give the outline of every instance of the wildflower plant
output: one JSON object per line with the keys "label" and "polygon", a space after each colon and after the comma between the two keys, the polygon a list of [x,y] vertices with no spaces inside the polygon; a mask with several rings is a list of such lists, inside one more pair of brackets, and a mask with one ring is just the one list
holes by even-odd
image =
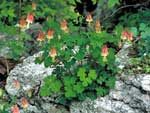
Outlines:
{"label": "wildflower plant", "polygon": [[[52,75],[45,78],[40,91],[40,96],[50,96],[54,94],[58,94],[56,99],[59,103],[66,104],[72,100],[83,100],[87,97],[94,99],[98,96],[103,96],[109,93],[109,90],[114,87],[115,83],[115,76],[117,69],[115,63],[115,56],[116,50],[112,47],[118,45],[119,38],[114,35],[108,33],[104,30],[102,30],[99,20],[94,20],[90,15],[90,25],[88,20],[87,23],[88,27],[86,32],[80,28],[75,26],[70,22],[65,19],[63,19],[59,22],[54,21],[53,19],[50,19],[44,24],[48,26],[43,30],[45,30],[44,38],[42,36],[42,41],[39,41],[43,53],[39,55],[36,59],[37,64],[43,62],[46,67],[50,67],[54,68]],[[96,28],[94,27],[96,23]],[[51,37],[52,38],[48,38],[48,36]],[[36,38],[39,40],[39,37]]]}

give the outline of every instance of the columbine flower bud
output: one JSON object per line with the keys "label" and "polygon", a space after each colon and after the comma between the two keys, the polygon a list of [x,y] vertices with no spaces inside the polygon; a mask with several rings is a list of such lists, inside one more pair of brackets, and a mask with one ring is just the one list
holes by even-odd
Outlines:
{"label": "columbine flower bud", "polygon": [[66,33],[70,32],[69,31],[67,24],[67,21],[64,19],[61,23],[61,29]]}
{"label": "columbine flower bud", "polygon": [[89,13],[86,18],[86,22],[91,23],[93,21],[92,17],[93,16]]}
{"label": "columbine flower bud", "polygon": [[21,101],[22,106],[25,110],[28,106],[28,102],[26,98],[22,98]]}
{"label": "columbine flower bud", "polygon": [[33,23],[34,17],[35,16],[31,13],[32,14],[28,14],[26,20],[27,24],[27,28],[29,28],[29,25]]}
{"label": "columbine flower bud", "polygon": [[49,40],[53,38],[54,33],[53,29],[49,29],[47,33],[47,39]]}
{"label": "columbine flower bud", "polygon": [[12,113],[20,113],[19,107],[16,105],[14,105],[12,109]]}
{"label": "columbine flower bud", "polygon": [[134,40],[133,39],[133,33],[131,32],[129,33],[128,34],[127,40],[128,39],[130,41]]}
{"label": "columbine flower bud", "polygon": [[19,26],[22,30],[23,29],[26,27],[26,23],[25,19],[21,18],[20,23],[19,21]]}
{"label": "columbine flower bud", "polygon": [[55,48],[53,47],[51,47],[49,54],[52,58],[53,61],[55,61],[55,57],[57,56],[57,52]]}
{"label": "columbine flower bud", "polygon": [[36,10],[36,3],[34,2],[32,2],[32,10]]}
{"label": "columbine flower bud", "polygon": [[18,80],[14,80],[14,86],[18,91],[20,88],[20,82]]}
{"label": "columbine flower bud", "polygon": [[101,31],[101,25],[99,20],[97,18],[95,25],[95,29],[96,33],[100,33]]}
{"label": "columbine flower bud", "polygon": [[108,51],[108,47],[105,45],[104,45],[101,52],[101,56],[103,57],[103,61],[106,62],[107,61]]}
{"label": "columbine flower bud", "polygon": [[41,43],[44,39],[44,34],[41,30],[38,35],[38,36],[37,40]]}
{"label": "columbine flower bud", "polygon": [[121,34],[121,39],[125,40],[126,38],[127,40],[128,32],[124,30],[123,30]]}

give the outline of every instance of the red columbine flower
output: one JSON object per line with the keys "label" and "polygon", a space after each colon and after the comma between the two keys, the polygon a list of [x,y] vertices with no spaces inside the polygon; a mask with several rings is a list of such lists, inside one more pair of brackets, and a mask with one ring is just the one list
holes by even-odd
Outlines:
{"label": "red columbine flower", "polygon": [[26,23],[25,19],[21,18],[20,22],[19,23],[19,27],[22,29],[26,27]]}
{"label": "red columbine flower", "polygon": [[21,101],[22,106],[25,110],[28,106],[28,102],[26,98],[22,98]]}
{"label": "red columbine flower", "polygon": [[34,2],[32,2],[32,10],[36,10],[36,3]]}
{"label": "red columbine flower", "polygon": [[19,107],[16,105],[14,105],[12,109],[12,112],[15,113],[20,113]]}
{"label": "red columbine flower", "polygon": [[132,39],[133,41],[133,33],[131,31],[129,34],[128,32],[128,35],[127,39],[131,41]]}
{"label": "red columbine flower", "polygon": [[106,62],[107,60],[108,53],[108,49],[107,45],[104,45],[101,52],[101,56],[103,56],[103,61]]}
{"label": "red columbine flower", "polygon": [[29,26],[32,22],[33,24],[34,16],[31,12],[30,14],[28,14],[26,19],[27,23],[27,28],[29,28]]}
{"label": "red columbine flower", "polygon": [[128,35],[128,32],[125,30],[123,30],[121,34],[121,38],[124,40],[127,39]]}
{"label": "red columbine flower", "polygon": [[37,41],[38,40],[40,42],[42,42],[44,39],[44,34],[41,30],[38,35]]}
{"label": "red columbine flower", "polygon": [[20,88],[20,82],[18,80],[14,80],[14,85],[17,90],[21,89]]}
{"label": "red columbine flower", "polygon": [[49,54],[52,58],[53,61],[55,61],[55,57],[57,56],[57,52],[55,48],[53,47],[51,47]]}
{"label": "red columbine flower", "polygon": [[49,40],[53,38],[54,33],[53,29],[49,29],[47,33],[47,39]]}
{"label": "red columbine flower", "polygon": [[89,13],[86,18],[86,20],[89,24],[90,23],[93,21],[92,17],[93,16]]}
{"label": "red columbine flower", "polygon": [[67,24],[67,22],[64,18],[63,21],[61,23],[61,28],[64,32],[68,33],[69,31]]}
{"label": "red columbine flower", "polygon": [[100,33],[101,31],[101,25],[99,20],[97,18],[95,25],[95,29],[96,33]]}
{"label": "red columbine flower", "polygon": [[123,29],[121,36],[121,37],[123,40],[128,39],[129,41],[133,40],[133,33],[131,31],[130,33],[124,30]]}

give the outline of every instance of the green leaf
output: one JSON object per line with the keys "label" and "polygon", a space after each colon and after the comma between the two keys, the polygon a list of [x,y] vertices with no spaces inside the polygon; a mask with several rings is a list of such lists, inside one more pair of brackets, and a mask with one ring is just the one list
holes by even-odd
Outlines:
{"label": "green leaf", "polygon": [[65,97],[67,98],[71,98],[76,97],[76,93],[71,89],[67,90],[65,93]]}
{"label": "green leaf", "polygon": [[104,94],[104,89],[101,87],[97,88],[96,87],[96,92],[98,96],[103,96]]}
{"label": "green leaf", "polygon": [[88,86],[88,83],[85,81],[83,81],[82,84],[85,88],[86,87]]}
{"label": "green leaf", "polygon": [[81,82],[78,82],[77,84],[73,86],[73,89],[78,93],[82,93],[84,91],[84,87]]}
{"label": "green leaf", "polygon": [[95,80],[97,78],[97,74],[95,70],[90,70],[89,74],[88,75],[91,79]]}
{"label": "green leaf", "polygon": [[117,4],[119,4],[119,0],[109,0],[108,3],[108,7],[111,8],[115,6]]}
{"label": "green leaf", "polygon": [[98,76],[100,77],[97,79],[97,82],[101,85],[105,80],[106,79],[102,76]]}
{"label": "green leaf", "polygon": [[86,77],[86,72],[85,74],[86,70],[85,68],[79,68],[79,70],[77,74],[77,76],[81,79],[79,80],[84,81]]}
{"label": "green leaf", "polygon": [[106,82],[106,86],[108,86],[110,88],[114,88],[116,79],[114,78],[116,77],[110,77]]}
{"label": "green leaf", "polygon": [[44,63],[45,67],[51,66],[53,64],[52,59],[49,55],[48,57],[44,59]]}
{"label": "green leaf", "polygon": [[132,32],[134,37],[136,37],[138,35],[138,31],[136,27],[131,27],[130,31]]}
{"label": "green leaf", "polygon": [[147,25],[143,23],[141,23],[139,29],[141,31],[145,31],[145,29]]}

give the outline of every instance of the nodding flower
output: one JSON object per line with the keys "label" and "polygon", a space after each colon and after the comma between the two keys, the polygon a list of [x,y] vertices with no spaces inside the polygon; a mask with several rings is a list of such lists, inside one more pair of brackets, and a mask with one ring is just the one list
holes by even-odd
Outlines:
{"label": "nodding flower", "polygon": [[57,52],[55,48],[56,47],[51,47],[49,54],[52,58],[53,61],[55,61],[55,57],[57,56]]}
{"label": "nodding flower", "polygon": [[32,10],[36,10],[36,5],[38,5],[34,2],[32,2]]}
{"label": "nodding flower", "polygon": [[99,20],[97,19],[95,23],[95,29],[96,33],[100,33],[101,31],[101,25]]}
{"label": "nodding flower", "polygon": [[69,31],[67,24],[67,22],[64,18],[63,21],[61,23],[61,29],[66,33],[70,32]]}
{"label": "nodding flower", "polygon": [[53,29],[49,29],[47,33],[47,38],[48,40],[53,39],[54,31]]}
{"label": "nodding flower", "polygon": [[38,35],[37,41],[38,40],[40,42],[42,42],[44,39],[44,34],[41,30]]}
{"label": "nodding flower", "polygon": [[18,105],[14,105],[12,109],[12,113],[20,113],[20,111]]}
{"label": "nodding flower", "polygon": [[31,14],[28,14],[26,20],[27,24],[27,28],[29,28],[29,25],[33,23],[34,17],[33,13],[29,13]]}
{"label": "nodding flower", "polygon": [[107,45],[105,45],[102,47],[101,54],[102,58],[103,56],[103,61],[106,62],[107,61],[107,57],[109,53],[108,54],[108,49]]}
{"label": "nodding flower", "polygon": [[125,30],[123,30],[121,34],[121,39],[125,40],[126,38],[127,40],[128,32]]}
{"label": "nodding flower", "polygon": [[127,39],[131,41],[133,40],[133,33],[131,31],[129,34],[128,32],[128,36]]}
{"label": "nodding flower", "polygon": [[26,109],[28,106],[28,102],[26,98],[22,98],[21,101],[21,102],[23,109]]}
{"label": "nodding flower", "polygon": [[86,22],[88,22],[90,24],[93,20],[92,16],[89,12],[86,18]]}
{"label": "nodding flower", "polygon": [[126,40],[126,39],[130,41],[133,40],[133,33],[131,31],[130,33],[125,30],[123,30],[121,34],[121,39]]}
{"label": "nodding flower", "polygon": [[20,88],[20,82],[18,80],[14,80],[14,86],[18,91]]}
{"label": "nodding flower", "polygon": [[20,22],[19,23],[19,27],[22,29],[26,27],[26,23],[25,19],[21,18]]}

